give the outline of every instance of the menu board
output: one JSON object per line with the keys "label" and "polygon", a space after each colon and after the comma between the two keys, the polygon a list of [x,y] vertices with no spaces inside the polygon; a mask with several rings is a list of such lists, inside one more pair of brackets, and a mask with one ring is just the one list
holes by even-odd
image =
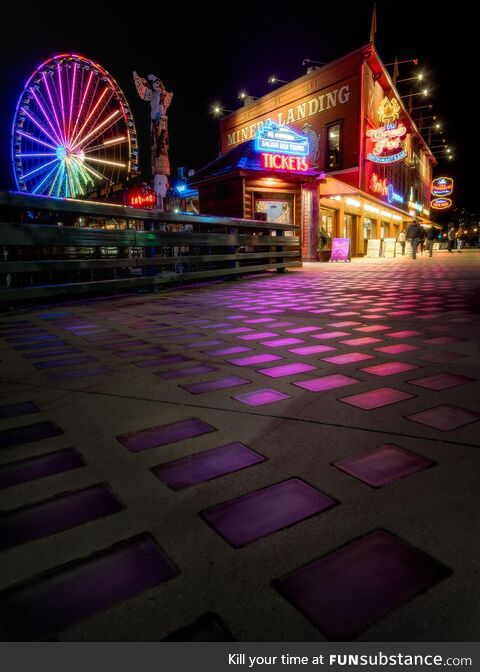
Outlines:
{"label": "menu board", "polygon": [[350,260],[350,238],[332,238],[332,249],[330,258],[330,262],[334,262],[338,261],[349,262]]}
{"label": "menu board", "polygon": [[382,257],[390,258],[395,256],[396,238],[384,238],[383,240]]}
{"label": "menu board", "polygon": [[366,256],[369,257],[380,257],[381,241],[380,239],[368,239]]}

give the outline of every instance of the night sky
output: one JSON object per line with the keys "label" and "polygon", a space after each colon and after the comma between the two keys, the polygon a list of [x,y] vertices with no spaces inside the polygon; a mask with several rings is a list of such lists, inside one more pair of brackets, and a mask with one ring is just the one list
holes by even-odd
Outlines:
{"label": "night sky", "polygon": [[[16,102],[30,74],[41,62],[58,53],[71,52],[82,54],[103,66],[120,84],[132,109],[139,137],[141,167],[148,173],[148,153],[149,106],[137,97],[131,73],[135,69],[143,76],[153,73],[161,77],[174,98],[169,110],[171,167],[184,166],[198,168],[214,158],[218,151],[218,123],[210,114],[210,104],[218,99],[229,110],[239,107],[238,92],[243,89],[254,95],[262,95],[273,88],[266,82],[271,73],[287,81],[304,74],[302,59],[330,61],[369,42],[373,2],[365,0],[354,4],[337,2],[304,2],[298,5],[271,2],[201,3],[192,11],[184,3],[156,3],[132,3],[129,11],[110,2],[108,10],[98,10],[95,3],[72,5],[67,16],[63,5],[41,3],[42,11],[28,10],[9,25],[5,19],[0,44],[2,101],[0,109],[0,188],[13,188],[10,153],[10,133]],[[455,161],[440,162],[433,175],[449,174],[456,178],[454,205],[479,213],[476,159],[478,141],[474,127],[478,124],[476,111],[478,51],[477,21],[466,0],[452,3],[448,11],[444,3],[377,0],[376,46],[385,63],[419,57],[419,70],[425,72],[431,95],[427,101],[421,96],[413,97],[414,105],[434,103],[433,111],[424,110],[425,115],[436,114],[445,122],[445,138],[455,152]],[[400,65],[400,79],[415,74],[415,65]],[[410,82],[398,87],[407,95]]]}

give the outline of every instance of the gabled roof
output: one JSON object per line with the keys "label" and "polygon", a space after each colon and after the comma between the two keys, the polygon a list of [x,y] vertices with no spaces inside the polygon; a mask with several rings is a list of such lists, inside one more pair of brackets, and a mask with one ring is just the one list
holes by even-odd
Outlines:
{"label": "gabled roof", "polygon": [[250,140],[235,147],[211,162],[196,172],[189,180],[189,184],[195,184],[215,178],[223,177],[229,174],[237,174],[245,171],[250,172],[259,172],[277,177],[284,175],[309,178],[319,176],[318,172],[310,169],[300,173],[279,170],[271,171],[265,169],[261,162],[261,154],[254,149],[254,140]]}

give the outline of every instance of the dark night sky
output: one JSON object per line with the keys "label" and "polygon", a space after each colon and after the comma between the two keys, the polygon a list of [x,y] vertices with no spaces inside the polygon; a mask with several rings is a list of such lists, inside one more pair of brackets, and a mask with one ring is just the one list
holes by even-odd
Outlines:
{"label": "dark night sky", "polygon": [[[141,163],[148,165],[148,105],[137,98],[131,74],[133,68],[144,76],[151,72],[160,76],[174,96],[169,115],[172,167],[184,165],[196,168],[215,158],[218,148],[218,128],[209,111],[210,102],[219,99],[228,110],[238,106],[237,93],[243,88],[253,95],[261,95],[272,89],[266,80],[273,72],[282,79],[290,80],[304,74],[303,58],[328,61],[368,43],[373,2],[365,0],[349,7],[347,3],[304,2],[297,7],[279,2],[198,3],[199,9],[189,10],[186,3],[170,3],[168,9],[161,3],[132,4],[131,9],[122,9],[111,2],[108,9],[98,9],[95,3],[75,6],[76,18],[65,14],[66,5],[42,5],[42,11],[29,10],[19,23],[17,17],[9,29],[5,20],[0,49],[0,89],[3,95],[0,110],[0,188],[13,188],[10,161],[10,131],[16,103],[24,84],[37,65],[54,54],[70,51],[80,53],[100,63],[119,82],[133,111],[140,142]],[[479,213],[477,201],[476,136],[472,126],[477,124],[475,111],[477,82],[477,22],[467,2],[460,0],[448,6],[438,2],[401,2],[378,0],[376,45],[384,62],[419,57],[421,69],[429,74],[428,84],[432,92],[429,102],[434,104],[433,112],[446,122],[445,137],[457,154],[455,161],[439,164],[435,174],[452,174],[456,179],[455,204]],[[411,76],[413,65],[403,65],[399,77]]]}

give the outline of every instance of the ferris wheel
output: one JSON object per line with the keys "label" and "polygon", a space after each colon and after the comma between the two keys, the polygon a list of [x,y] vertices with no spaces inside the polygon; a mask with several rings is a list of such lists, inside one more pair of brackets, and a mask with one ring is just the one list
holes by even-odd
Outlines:
{"label": "ferris wheel", "polygon": [[136,130],[130,109],[123,93],[113,78],[97,64],[82,56],[74,54],[63,54],[52,58],[41,64],[29,79],[19,99],[14,119],[12,133],[12,162],[17,187],[20,191],[59,197],[81,198],[97,188],[122,182],[130,173],[138,170],[138,151]]}

